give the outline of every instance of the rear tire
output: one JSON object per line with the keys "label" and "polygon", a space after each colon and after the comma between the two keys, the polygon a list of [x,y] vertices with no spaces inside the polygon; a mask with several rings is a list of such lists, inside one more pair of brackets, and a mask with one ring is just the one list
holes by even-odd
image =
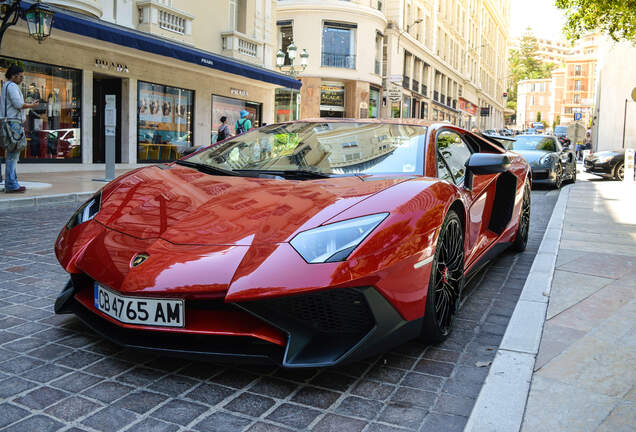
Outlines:
{"label": "rear tire", "polygon": [[464,287],[464,231],[460,220],[457,214],[452,210],[447,214],[440,230],[437,242],[428,288],[424,320],[421,337],[425,341],[431,343],[439,343],[446,339],[451,331],[455,316],[459,308],[462,291]]}
{"label": "rear tire", "polygon": [[526,181],[524,188],[524,193],[520,215],[519,224],[515,239],[511,245],[511,249],[517,252],[523,252],[526,248],[529,234],[531,202],[531,189],[528,181]]}

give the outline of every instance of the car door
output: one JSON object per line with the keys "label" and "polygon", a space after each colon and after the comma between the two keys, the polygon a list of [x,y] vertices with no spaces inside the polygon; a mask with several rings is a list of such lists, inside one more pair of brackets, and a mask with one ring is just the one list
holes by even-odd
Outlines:
{"label": "car door", "polygon": [[466,163],[474,151],[462,138],[461,134],[452,130],[443,130],[437,134],[436,141],[438,168],[438,177],[455,183],[464,197],[464,201],[468,209],[468,219],[466,223],[466,264],[469,264],[487,248],[494,237],[488,235],[489,215],[494,199],[496,174],[474,177],[472,190],[468,191],[463,187],[466,170]]}

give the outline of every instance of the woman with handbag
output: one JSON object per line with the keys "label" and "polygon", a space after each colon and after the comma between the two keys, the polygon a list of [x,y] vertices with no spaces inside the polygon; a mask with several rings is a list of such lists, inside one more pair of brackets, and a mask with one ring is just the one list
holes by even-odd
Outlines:
{"label": "woman with handbag", "polygon": [[24,71],[19,65],[11,65],[5,73],[7,80],[3,85],[0,95],[0,117],[2,121],[0,132],[1,143],[5,151],[5,193],[20,193],[26,190],[25,186],[20,186],[17,179],[17,163],[19,159],[20,152],[26,148],[26,137],[22,124],[25,119],[22,110],[30,108],[36,108],[39,103],[26,104],[19,86],[22,82],[24,78]]}

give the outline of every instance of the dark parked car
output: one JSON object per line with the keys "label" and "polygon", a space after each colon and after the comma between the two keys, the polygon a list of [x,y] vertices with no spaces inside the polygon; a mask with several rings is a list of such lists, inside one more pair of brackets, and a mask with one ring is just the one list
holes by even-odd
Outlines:
{"label": "dark parked car", "polygon": [[586,172],[608,178],[612,178],[616,180],[622,181],[624,177],[624,165],[625,151],[621,149],[620,150],[604,151],[591,154],[584,160],[584,168]]}
{"label": "dark parked car", "polygon": [[533,184],[548,184],[553,186],[554,188],[559,189],[564,181],[574,183],[576,180],[576,160],[574,152],[568,146],[562,146],[559,141],[555,136],[547,135],[520,135],[506,148],[522,155],[530,165],[532,172],[532,178]]}

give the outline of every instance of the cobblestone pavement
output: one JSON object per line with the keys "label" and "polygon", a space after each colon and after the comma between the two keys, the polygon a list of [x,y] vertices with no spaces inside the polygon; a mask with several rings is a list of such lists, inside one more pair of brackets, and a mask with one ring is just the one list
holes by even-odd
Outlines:
{"label": "cobblestone pavement", "polygon": [[233,432],[238,431],[355,431],[376,432],[426,430],[451,432],[463,429],[512,313],[557,198],[556,191],[533,191],[532,223],[528,250],[521,254],[504,253],[472,282],[452,334],[443,344],[432,346],[411,342],[367,361],[330,369],[284,370],[273,367],[232,367],[151,356],[116,346],[98,337],[73,316],[55,316],[52,311],[53,300],[67,281],[67,276],[57,263],[52,248],[59,229],[74,209],[64,204],[36,210],[13,210],[0,213],[0,430],[32,432],[69,431]]}

